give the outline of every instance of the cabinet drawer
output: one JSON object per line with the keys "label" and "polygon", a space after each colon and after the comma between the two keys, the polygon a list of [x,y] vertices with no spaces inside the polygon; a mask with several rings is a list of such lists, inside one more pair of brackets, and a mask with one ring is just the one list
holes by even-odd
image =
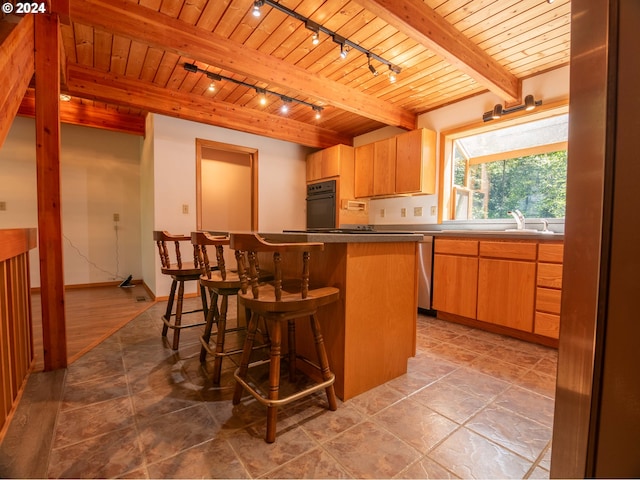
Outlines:
{"label": "cabinet drawer", "polygon": [[435,240],[434,253],[473,256],[478,256],[478,240],[439,239],[439,238]]}
{"label": "cabinet drawer", "polygon": [[540,263],[538,264],[537,281],[538,286],[561,289],[562,285],[563,264]]}
{"label": "cabinet drawer", "polygon": [[536,249],[537,245],[533,242],[529,243],[523,242],[500,242],[480,241],[480,256],[486,257],[521,260],[529,260],[534,261],[536,258]]}
{"label": "cabinet drawer", "polygon": [[540,243],[538,253],[538,261],[542,262],[559,263],[563,263],[563,244],[544,243]]}
{"label": "cabinet drawer", "polygon": [[551,314],[540,312],[536,312],[535,316],[534,333],[540,335],[557,339],[559,338],[559,331],[560,317],[559,315]]}
{"label": "cabinet drawer", "polygon": [[560,314],[561,296],[561,290],[538,287],[536,291],[537,292],[536,301],[536,310],[549,313]]}

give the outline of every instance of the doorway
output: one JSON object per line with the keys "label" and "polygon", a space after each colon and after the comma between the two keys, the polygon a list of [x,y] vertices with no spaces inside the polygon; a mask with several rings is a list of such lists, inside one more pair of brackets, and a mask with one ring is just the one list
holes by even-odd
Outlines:
{"label": "doorway", "polygon": [[254,231],[258,229],[258,189],[257,185],[258,151],[254,149],[196,138],[196,229],[202,230],[228,232],[233,231]]}

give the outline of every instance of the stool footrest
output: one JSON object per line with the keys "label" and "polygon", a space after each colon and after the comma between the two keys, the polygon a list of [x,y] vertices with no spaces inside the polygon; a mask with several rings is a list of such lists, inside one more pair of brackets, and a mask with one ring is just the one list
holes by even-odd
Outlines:
{"label": "stool footrest", "polygon": [[171,329],[178,330],[195,327],[205,325],[205,322],[181,325],[175,325],[168,321],[165,316],[162,316],[162,320],[165,326]]}
{"label": "stool footrest", "polygon": [[[335,382],[335,375],[330,371],[330,378],[319,383],[312,385],[286,397],[279,399],[269,399],[260,394],[260,392],[249,384],[245,379],[239,376],[239,368],[234,371],[234,376],[237,382],[241,384],[245,390],[249,392],[258,402],[268,407],[276,407],[281,406],[302,398],[312,393],[325,389],[330,386]],[[272,360],[268,359],[253,362],[248,365],[249,369],[269,363]]]}

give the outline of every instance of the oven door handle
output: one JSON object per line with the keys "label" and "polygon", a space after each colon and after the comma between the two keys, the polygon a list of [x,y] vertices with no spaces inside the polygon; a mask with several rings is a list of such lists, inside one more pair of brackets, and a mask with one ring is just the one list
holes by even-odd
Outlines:
{"label": "oven door handle", "polygon": [[320,200],[332,198],[335,198],[335,193],[326,193],[322,194],[318,194],[305,197],[307,201],[314,200]]}

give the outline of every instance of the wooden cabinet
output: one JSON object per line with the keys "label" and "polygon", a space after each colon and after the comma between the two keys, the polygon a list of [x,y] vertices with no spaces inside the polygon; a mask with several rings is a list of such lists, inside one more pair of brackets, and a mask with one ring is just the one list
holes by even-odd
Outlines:
{"label": "wooden cabinet", "polygon": [[374,142],[373,170],[373,196],[393,195],[395,192],[396,166],[396,138],[391,138],[385,140]]}
{"label": "wooden cabinet", "polygon": [[336,179],[337,198],[335,227],[345,224],[365,224],[369,223],[367,207],[366,202],[355,202],[354,181],[355,168],[354,163],[354,148],[346,145],[336,145],[334,146],[308,155],[306,161],[306,173],[307,183],[312,183],[329,179]]}
{"label": "wooden cabinet", "polygon": [[436,192],[436,132],[426,129],[419,129],[396,136],[396,162],[395,193],[401,194],[412,193],[421,193],[432,194]]}
{"label": "wooden cabinet", "polygon": [[374,189],[373,185],[373,171],[374,143],[361,146],[355,148],[355,166],[354,170],[355,176],[355,181],[354,190],[356,198],[370,197],[373,196]]}
{"label": "wooden cabinet", "polygon": [[388,139],[379,141],[355,148],[355,196],[358,198],[387,195],[391,195],[395,193],[396,155],[395,137]]}
{"label": "wooden cabinet", "polygon": [[476,314],[478,273],[478,240],[443,239],[437,238],[434,245],[433,284],[433,308],[439,311],[443,311],[464,317],[475,318]]}
{"label": "wooden cabinet", "polygon": [[561,295],[563,246],[560,242],[525,240],[518,241],[452,238],[436,237],[434,241],[433,290],[433,307],[442,318],[458,321],[489,330],[504,333],[550,345],[558,339]]}
{"label": "wooden cabinet", "polygon": [[412,193],[435,193],[435,152],[436,136],[435,132],[425,129],[419,129],[384,140],[361,146],[355,149],[355,192],[357,198]]}
{"label": "wooden cabinet", "polygon": [[559,335],[560,311],[562,276],[563,244],[557,243],[546,243],[539,246],[537,273],[534,333],[557,339]]}
{"label": "wooden cabinet", "polygon": [[347,155],[353,156],[352,147],[344,145],[335,145],[335,146],[315,152],[307,156],[306,163],[306,178],[307,182],[313,182],[341,175],[342,159]]}
{"label": "wooden cabinet", "polygon": [[535,291],[537,243],[533,242],[498,242],[480,241],[480,250],[478,284],[478,295],[477,320],[528,332],[533,332],[534,295]]}

